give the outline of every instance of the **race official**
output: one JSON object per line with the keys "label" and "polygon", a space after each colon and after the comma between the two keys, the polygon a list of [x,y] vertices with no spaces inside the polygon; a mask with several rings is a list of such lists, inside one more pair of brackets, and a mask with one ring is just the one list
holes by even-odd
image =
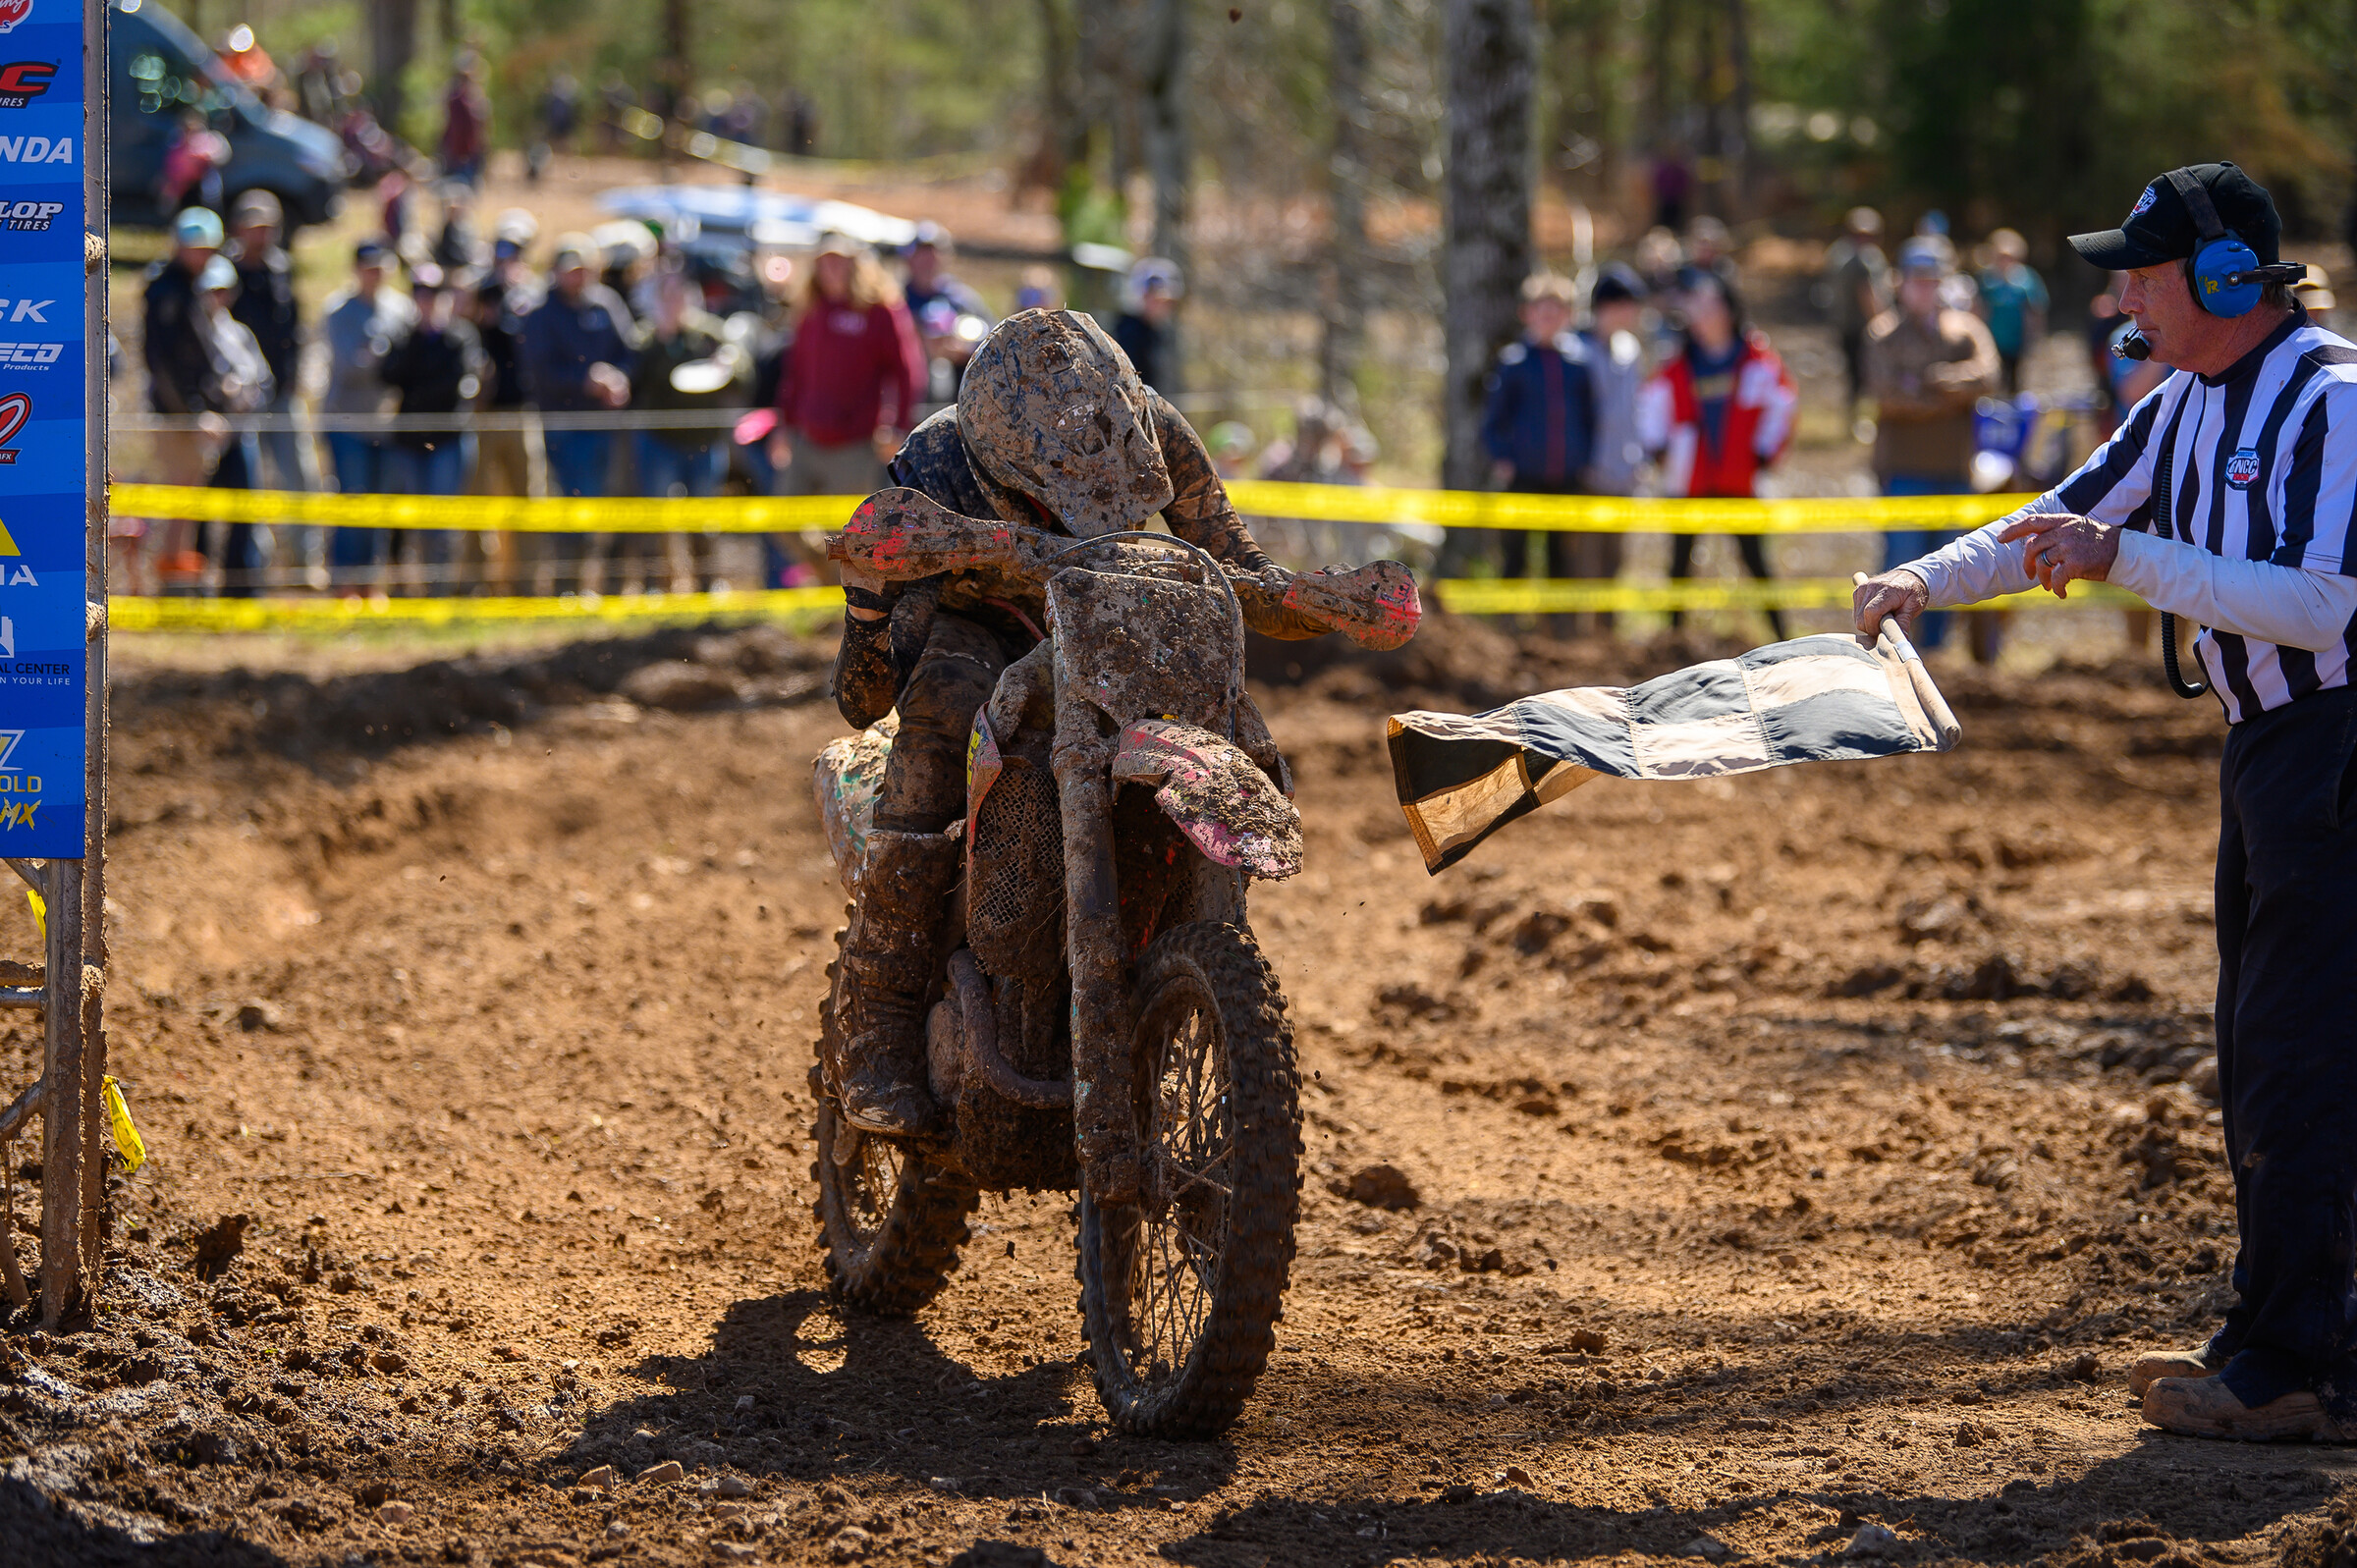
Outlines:
{"label": "race official", "polygon": [[1858,629],[2040,584],[2061,597],[2073,581],[2112,581],[2202,629],[2193,647],[2229,723],[2220,773],[2221,821],[2215,902],[2220,967],[2216,1011],[2223,1140],[2235,1181],[2239,1244],[2225,1323],[2200,1350],[2145,1357],[2131,1379],[2148,1422],[2186,1434],[2248,1439],[2357,1439],[2357,690],[2349,679],[2357,611],[2357,348],[2313,323],[2280,283],[2237,301],[2216,263],[2195,260],[2226,230],[2267,265],[2276,263],[2280,222],[2268,193],[2231,163],[2209,163],[2156,178],[2120,228],[2070,240],[2093,265],[2128,274],[2119,301],[2158,361],[2174,368],[2083,467],[2027,509],[1861,585],[1854,603]]}

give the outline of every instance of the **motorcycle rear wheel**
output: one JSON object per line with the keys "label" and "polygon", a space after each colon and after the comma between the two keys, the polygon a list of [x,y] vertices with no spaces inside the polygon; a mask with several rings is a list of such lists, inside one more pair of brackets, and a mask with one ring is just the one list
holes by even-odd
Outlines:
{"label": "motorcycle rear wheel", "polygon": [[1142,1170],[1140,1200],[1134,1204],[1101,1205],[1084,1188],[1079,1209],[1077,1275],[1089,1362],[1101,1399],[1118,1431],[1160,1436],[1209,1436],[1233,1424],[1267,1363],[1294,1250],[1301,1147],[1294,1044],[1276,978],[1248,933],[1236,926],[1200,922],[1171,928],[1154,941],[1138,963],[1135,1055]]}
{"label": "motorcycle rear wheel", "polygon": [[[883,1317],[912,1316],[938,1295],[958,1266],[959,1250],[971,1236],[965,1218],[978,1207],[979,1193],[969,1182],[926,1159],[921,1149],[859,1133],[849,1161],[837,1162],[837,1144],[845,1129],[820,1068],[814,1064],[808,1078],[818,1108],[813,1130],[818,1152],[811,1171],[819,1192],[814,1207],[829,1287],[847,1305]],[[820,1059],[826,1059],[833,1041],[832,986],[829,1004],[823,1009]],[[840,966],[828,966],[831,982]]]}

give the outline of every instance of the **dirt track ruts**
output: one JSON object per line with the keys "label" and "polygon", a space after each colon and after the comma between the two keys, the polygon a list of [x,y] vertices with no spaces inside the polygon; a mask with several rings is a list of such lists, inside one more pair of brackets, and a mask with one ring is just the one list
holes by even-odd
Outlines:
{"label": "dirt track ruts", "polygon": [[[420,684],[394,674],[357,708],[313,681],[131,672],[119,696],[109,1030],[154,1162],[117,1190],[118,1263],[102,1322],[86,1334],[0,1334],[0,1557],[13,1562],[941,1562],[1283,1564],[1656,1558],[1707,1537],[1739,1558],[1816,1560],[1879,1520],[1899,1562],[2069,1560],[2074,1568],[2270,1560],[2347,1482],[2340,1450],[2206,1446],[2143,1431],[2123,1392],[2130,1350],[2205,1331],[2232,1248],[2206,1076],[2216,712],[2174,702],[2142,669],[1949,680],[1967,737],[1953,756],[1652,786],[1597,782],[1429,882],[1394,807],[1377,727],[1387,708],[1666,668],[1692,650],[1507,649],[1471,631],[1399,662],[1344,662],[1262,696],[1300,782],[1308,869],[1254,895],[1255,925],[1290,995],[1305,1077],[1305,1220],[1278,1354],[1241,1425],[1217,1444],[1119,1440],[1105,1433],[1077,1349],[1068,1205],[986,1198],[962,1268],[941,1302],[910,1324],[843,1319],[825,1297],[812,1240],[805,1066],[821,968],[842,904],[807,789],[807,759],[842,724],[804,679],[824,651],[670,643],[568,666],[494,713],[442,673],[397,735],[337,722]],[[633,662],[708,657],[740,695],[715,712],[670,713],[615,697]],[[191,1271],[199,1230],[247,1213],[245,1253],[215,1281]],[[1403,1173],[1416,1206],[1387,1210],[1344,1195],[1375,1164]],[[10,1084],[35,1060],[22,1020],[0,1042]],[[683,1482],[628,1480],[674,1458]],[[616,1490],[574,1485],[610,1464]]]}

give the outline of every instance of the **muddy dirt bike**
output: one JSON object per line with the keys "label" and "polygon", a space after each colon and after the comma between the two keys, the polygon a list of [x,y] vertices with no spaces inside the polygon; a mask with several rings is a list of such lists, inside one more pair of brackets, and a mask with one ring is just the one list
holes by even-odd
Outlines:
{"label": "muddy dirt bike", "polygon": [[[1294,874],[1303,850],[1288,770],[1243,686],[1244,607],[1257,601],[1380,648],[1406,642],[1420,616],[1414,581],[1398,563],[1306,574],[1230,575],[1208,553],[1164,534],[1123,533],[1086,541],[954,514],[913,490],[870,497],[829,550],[887,580],[941,579],[941,609],[1045,596],[1046,635],[1004,671],[971,732],[963,876],[940,928],[927,1031],[928,1077],[947,1131],[922,1140],[870,1137],[843,1122],[824,1065],[836,1059],[831,991],[815,1067],[818,1215],[831,1285],[849,1305],[882,1314],[913,1314],[944,1288],[982,1190],[1077,1190],[1079,1306],[1095,1383],[1116,1428],[1140,1433],[1209,1435],[1234,1421],[1268,1359],[1293,1252],[1301,1150],[1293,1044],[1283,994],[1247,926],[1246,879]],[[859,851],[837,841],[850,883]]]}

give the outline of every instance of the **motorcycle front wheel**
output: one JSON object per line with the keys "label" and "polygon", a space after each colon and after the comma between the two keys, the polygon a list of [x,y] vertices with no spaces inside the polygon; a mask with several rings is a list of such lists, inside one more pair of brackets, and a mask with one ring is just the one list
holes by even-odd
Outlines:
{"label": "motorcycle front wheel", "polygon": [[1249,934],[1236,926],[1200,922],[1174,927],[1156,939],[1138,962],[1135,1062],[1141,1177],[1137,1202],[1104,1205],[1083,1189],[1079,1211],[1077,1274],[1088,1358],[1102,1402],[1119,1431],[1161,1436],[1210,1436],[1234,1422],[1268,1361],[1293,1256],[1301,1150],[1297,1076],[1291,1032],[1276,978]]}

